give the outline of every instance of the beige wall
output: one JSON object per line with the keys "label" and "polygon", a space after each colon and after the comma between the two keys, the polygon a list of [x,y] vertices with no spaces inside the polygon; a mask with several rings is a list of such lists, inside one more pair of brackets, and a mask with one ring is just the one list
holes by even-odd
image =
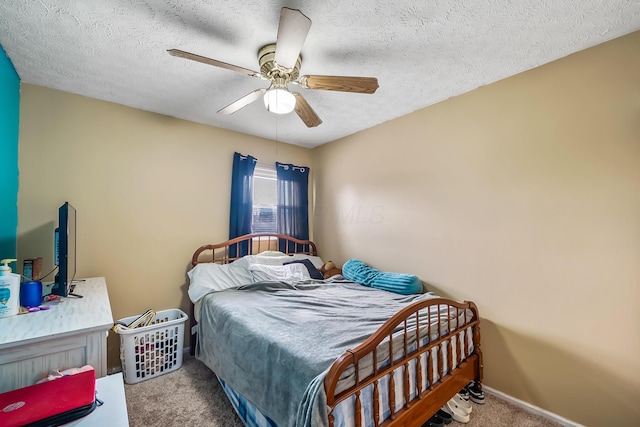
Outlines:
{"label": "beige wall", "polygon": [[[57,221],[57,207],[67,200],[77,209],[77,277],[106,276],[114,319],[143,313],[148,308],[159,310],[178,307],[189,313],[186,292],[186,273],[193,251],[203,244],[227,240],[231,171],[234,150],[266,161],[279,161],[310,166],[311,153],[308,149],[237,133],[28,84],[21,84],[19,157],[19,195],[18,256],[22,259],[37,256],[43,256],[46,271],[50,270],[53,260],[53,231]],[[109,367],[119,366],[118,335],[111,334],[109,340]]]}
{"label": "beige wall", "polygon": [[437,293],[460,300],[475,300],[483,317],[482,330],[486,385],[588,426],[640,426],[640,164],[640,32],[579,53],[378,126],[314,150],[316,208],[315,222],[316,240],[323,255],[341,263],[353,256],[384,270],[416,273]]}

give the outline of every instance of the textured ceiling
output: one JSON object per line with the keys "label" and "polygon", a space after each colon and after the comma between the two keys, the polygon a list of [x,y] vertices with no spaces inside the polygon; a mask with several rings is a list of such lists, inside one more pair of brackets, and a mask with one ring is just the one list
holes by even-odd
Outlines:
{"label": "textured ceiling", "polygon": [[[23,81],[210,125],[308,147],[326,143],[603,42],[640,29],[640,2],[636,0],[550,0],[506,1],[492,0],[436,1],[406,0],[367,1],[363,0],[296,1],[255,0],[251,1],[179,0],[1,0],[0,5],[0,42]],[[257,71],[257,49],[276,40],[280,11],[283,6],[299,9],[313,21],[302,51],[302,74],[377,76],[381,88],[373,95],[299,89],[324,123],[308,129],[295,113],[281,116],[266,111],[262,102],[256,102],[232,115],[215,114],[219,109],[258,88],[268,86],[268,82],[228,70],[170,56],[165,50],[176,48]]]}

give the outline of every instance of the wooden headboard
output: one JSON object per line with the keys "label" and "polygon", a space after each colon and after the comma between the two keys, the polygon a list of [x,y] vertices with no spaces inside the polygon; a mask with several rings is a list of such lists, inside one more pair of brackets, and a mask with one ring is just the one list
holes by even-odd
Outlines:
{"label": "wooden headboard", "polygon": [[236,248],[246,245],[249,255],[255,255],[265,251],[281,251],[288,255],[293,254],[304,254],[317,256],[317,249],[315,243],[309,240],[302,240],[282,234],[268,233],[259,233],[240,236],[218,244],[209,244],[202,246],[195,251],[192,257],[192,266],[202,263],[213,263],[226,264],[241,258],[238,254]]}

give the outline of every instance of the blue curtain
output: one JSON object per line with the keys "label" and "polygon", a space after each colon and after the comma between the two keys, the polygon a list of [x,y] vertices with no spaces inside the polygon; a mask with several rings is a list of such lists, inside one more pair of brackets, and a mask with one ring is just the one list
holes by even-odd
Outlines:
{"label": "blue curtain", "polygon": [[[229,239],[251,233],[252,214],[253,204],[253,176],[257,159],[251,156],[245,156],[235,151],[233,161],[230,212],[229,231]],[[230,251],[229,256],[243,256],[248,254],[248,243],[246,242],[237,247],[230,247]]]}
{"label": "blue curtain", "polygon": [[[276,162],[277,184],[277,233],[284,234],[300,239],[309,239],[308,200],[308,186],[309,168]],[[280,250],[285,252],[284,242],[280,242]]]}

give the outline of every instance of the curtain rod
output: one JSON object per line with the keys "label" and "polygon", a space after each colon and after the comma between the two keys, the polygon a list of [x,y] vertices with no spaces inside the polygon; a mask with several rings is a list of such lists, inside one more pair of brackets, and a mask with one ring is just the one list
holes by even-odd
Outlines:
{"label": "curtain rod", "polygon": [[[256,159],[256,167],[259,167],[267,169],[275,169],[276,163],[277,162],[269,162]],[[289,167],[289,165],[291,166],[293,170],[299,170],[303,172],[308,168],[305,166],[298,166],[290,164],[281,164],[278,166],[285,168],[285,169]]]}

